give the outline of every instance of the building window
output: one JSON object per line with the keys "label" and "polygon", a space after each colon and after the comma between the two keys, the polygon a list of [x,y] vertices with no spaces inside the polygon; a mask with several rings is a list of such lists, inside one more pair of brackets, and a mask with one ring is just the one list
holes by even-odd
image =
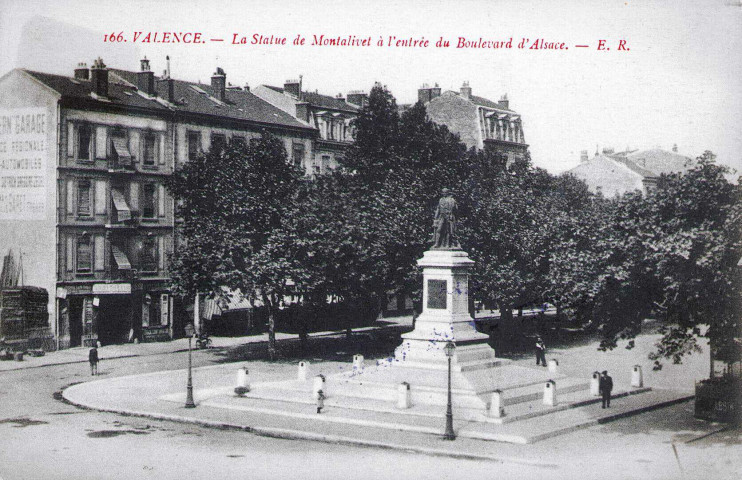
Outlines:
{"label": "building window", "polygon": [[187,141],[188,145],[188,160],[191,161],[195,160],[197,158],[200,151],[200,143],[201,141],[199,132],[188,132],[188,137]]}
{"label": "building window", "polygon": [[80,180],[78,183],[77,216],[91,216],[91,182],[87,180]]}
{"label": "building window", "polygon": [[91,248],[90,235],[84,234],[79,237],[78,236],[76,258],[77,262],[77,271],[83,273],[87,273],[91,271],[92,259],[92,250]]}
{"label": "building window", "polygon": [[144,134],[144,147],[143,164],[147,166],[154,166],[156,162],[156,138],[154,134]]}
{"label": "building window", "polygon": [[292,159],[293,163],[298,167],[302,166],[305,154],[305,149],[304,144],[298,143],[293,143]]}
{"label": "building window", "polygon": [[232,141],[233,145],[236,147],[244,148],[246,144],[246,142],[245,137],[241,136],[233,136]]}
{"label": "building window", "polygon": [[154,184],[145,184],[143,188],[144,197],[143,202],[143,218],[155,218],[156,196],[156,189]]}
{"label": "building window", "polygon": [[77,152],[79,160],[84,160],[88,161],[92,159],[91,151],[92,137],[92,130],[91,126],[86,124],[81,124],[78,129],[78,139]]}
{"label": "building window", "polygon": [[226,136],[223,134],[211,134],[211,150],[216,151],[220,150],[226,146]]}
{"label": "building window", "polygon": [[330,168],[331,161],[331,157],[328,155],[323,155],[321,158],[321,162],[319,166],[320,168],[318,172],[315,173],[323,173],[327,172]]}
{"label": "building window", "polygon": [[141,263],[141,269],[145,272],[153,272],[157,271],[157,239],[153,236],[149,236],[144,238],[142,242]]}

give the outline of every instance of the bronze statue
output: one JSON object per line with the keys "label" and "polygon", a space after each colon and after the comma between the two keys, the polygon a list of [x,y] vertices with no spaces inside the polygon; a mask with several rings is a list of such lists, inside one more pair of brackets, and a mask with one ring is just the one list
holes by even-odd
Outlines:
{"label": "bronze statue", "polygon": [[456,224],[457,204],[454,198],[450,194],[449,189],[444,188],[435,213],[433,225],[434,231],[432,249],[447,250],[461,249],[456,234]]}

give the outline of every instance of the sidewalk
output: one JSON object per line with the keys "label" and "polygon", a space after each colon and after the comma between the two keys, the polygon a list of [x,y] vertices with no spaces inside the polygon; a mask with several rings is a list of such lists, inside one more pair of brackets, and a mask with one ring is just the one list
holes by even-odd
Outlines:
{"label": "sidewalk", "polygon": [[[311,402],[303,406],[297,403],[263,402],[236,397],[231,393],[237,369],[246,363],[226,364],[194,369],[196,409],[186,409],[183,405],[187,372],[183,370],[99,380],[73,386],[65,390],[64,397],[71,403],[93,409],[219,428],[235,429],[266,436],[367,446],[458,458],[513,463],[554,472],[558,478],[574,478],[589,471],[602,472],[606,465],[623,465],[611,472],[605,471],[604,478],[675,478],[679,472],[677,452],[681,454],[686,477],[733,478],[729,473],[742,466],[739,445],[728,445],[710,450],[686,441],[713,432],[718,426],[692,418],[692,402],[686,401],[692,393],[693,378],[705,371],[706,359],[699,355],[680,366],[669,365],[660,373],[645,367],[646,385],[663,393],[671,406],[623,419],[622,412],[633,408],[625,398],[616,398],[609,413],[597,404],[524,421],[528,428],[560,428],[559,423],[567,417],[581,416],[584,421],[577,429],[566,428],[559,436],[524,445],[471,438],[472,425],[454,411],[454,427],[459,436],[455,442],[444,442],[439,435],[443,429],[442,417],[420,417],[412,423],[419,428],[399,430],[400,415],[394,412],[342,411],[328,402],[322,415],[317,415]],[[597,368],[608,368],[619,387],[630,380],[630,368],[634,363],[647,364],[646,353],[657,337],[646,336],[638,339],[636,351],[622,349],[607,353],[597,352],[594,344],[551,353],[560,359],[560,368],[569,368],[574,375],[586,377]],[[296,377],[296,365],[261,362],[249,362],[250,383],[292,379]],[[351,366],[340,362],[317,362],[310,365],[313,374],[336,372]],[[515,360],[518,365],[530,366],[533,359]],[[487,426],[495,431],[498,425]]]}
{"label": "sidewalk", "polygon": [[[136,344],[130,343],[104,346],[98,349],[100,360],[170,354],[188,350],[188,339],[182,338],[165,342],[141,343]],[[77,347],[47,353],[41,357],[24,356],[24,360],[20,362],[14,360],[0,361],[0,372],[40,367],[88,362],[89,347]],[[268,332],[260,334],[236,337],[212,337],[212,349],[230,348],[242,345],[262,343],[268,343]],[[354,334],[387,329],[395,329],[412,325],[412,316],[383,318],[376,326],[356,328],[352,329]],[[309,338],[337,336],[345,335],[345,330],[310,333]],[[298,334],[291,334],[276,332],[276,338],[277,342],[299,340]]]}

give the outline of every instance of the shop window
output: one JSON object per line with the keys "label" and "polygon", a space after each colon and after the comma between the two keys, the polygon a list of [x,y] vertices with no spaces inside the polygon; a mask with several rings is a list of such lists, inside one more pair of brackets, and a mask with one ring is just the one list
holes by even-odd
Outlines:
{"label": "shop window", "polygon": [[77,263],[77,272],[82,273],[87,273],[91,272],[92,264],[92,255],[91,240],[89,235],[85,234],[78,237],[76,257]]}
{"label": "shop window", "polygon": [[150,133],[144,135],[144,141],[143,164],[146,166],[154,166],[156,162],[156,136]]}
{"label": "shop window", "polygon": [[143,202],[143,209],[142,213],[144,218],[154,218],[156,209],[156,188],[154,184],[145,184],[143,188],[144,197]]}
{"label": "shop window", "polygon": [[77,156],[78,159],[88,161],[92,160],[91,150],[92,138],[92,129],[90,125],[86,124],[81,124],[78,128],[78,133]]}
{"label": "shop window", "polygon": [[78,216],[91,216],[91,182],[86,180],[79,180],[78,185],[77,212]]}

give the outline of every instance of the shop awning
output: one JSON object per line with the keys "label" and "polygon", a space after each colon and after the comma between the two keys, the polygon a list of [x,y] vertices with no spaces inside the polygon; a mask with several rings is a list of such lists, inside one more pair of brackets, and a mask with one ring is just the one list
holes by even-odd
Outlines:
{"label": "shop awning", "polygon": [[127,143],[126,138],[120,137],[113,137],[112,140],[113,148],[115,152],[118,157],[118,164],[125,166],[131,166],[132,162],[131,154],[130,154]]}
{"label": "shop awning", "polygon": [[115,261],[117,265],[120,270],[131,270],[131,265],[128,258],[124,252],[120,250],[117,246],[113,245],[112,248],[112,253]]}
{"label": "shop awning", "polygon": [[131,219],[131,214],[130,209],[126,201],[122,192],[116,189],[112,189],[111,194],[115,209],[117,210],[118,218],[119,221],[127,221]]}

